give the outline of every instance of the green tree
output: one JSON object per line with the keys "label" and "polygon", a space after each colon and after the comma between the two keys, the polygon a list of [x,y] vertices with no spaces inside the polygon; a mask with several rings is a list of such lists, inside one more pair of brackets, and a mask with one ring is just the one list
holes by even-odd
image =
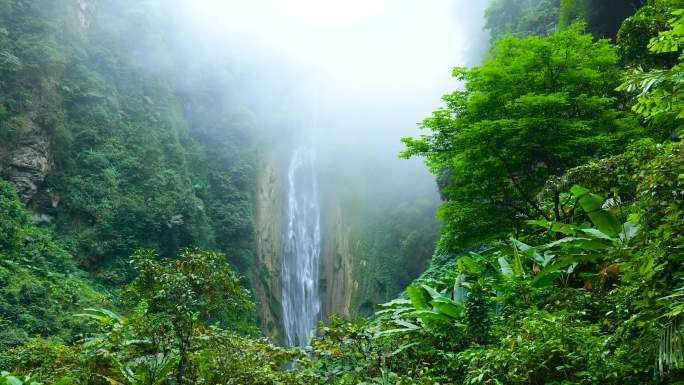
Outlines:
{"label": "green tree", "polygon": [[21,228],[27,226],[28,222],[28,214],[22,205],[18,198],[14,188],[11,183],[0,179],[0,251],[8,251],[14,248]]}
{"label": "green tree", "polygon": [[605,40],[594,41],[593,36],[584,33],[581,24],[570,28],[545,38],[531,37],[524,39],[509,37],[497,42],[482,66],[470,69],[456,68],[453,73],[456,79],[465,83],[465,89],[443,97],[447,105],[422,122],[421,127],[430,132],[418,138],[403,138],[406,148],[402,157],[422,156],[433,173],[438,174],[444,202],[438,213],[445,222],[446,239],[452,246],[461,247],[478,240],[501,236],[519,227],[521,220],[547,215],[534,199],[546,180],[590,159],[619,152],[631,138],[640,131],[634,118],[616,108],[617,102],[613,89],[621,77],[615,46]]}
{"label": "green tree", "polygon": [[[176,378],[178,384],[186,384],[190,382],[192,370],[190,359],[195,347],[193,337],[206,326],[214,324],[245,332],[254,331],[252,326],[254,307],[250,293],[241,285],[240,278],[230,267],[222,254],[216,252],[187,249],[181,252],[180,258],[161,260],[150,250],[139,251],[133,258],[132,262],[139,274],[126,289],[124,297],[129,304],[135,306],[147,321],[139,324],[151,326],[141,335],[154,335],[156,330],[162,332],[157,339],[161,340],[170,339],[169,344],[175,349],[178,359]],[[165,344],[159,344],[158,354],[163,353]]]}
{"label": "green tree", "polygon": [[618,89],[638,93],[635,104],[632,109],[646,118],[651,120],[674,119],[684,119],[684,93],[682,89],[684,85],[684,1],[671,4],[670,12],[671,16],[668,22],[670,28],[664,31],[659,32],[658,36],[651,38],[647,48],[651,53],[661,55],[679,54],[675,64],[669,67],[646,70],[639,68],[635,69]]}
{"label": "green tree", "polygon": [[560,9],[560,15],[559,24],[563,27],[568,27],[573,23],[579,21],[588,21],[592,8],[592,0],[561,0]]}
{"label": "green tree", "polygon": [[520,37],[532,35],[546,36],[556,31],[558,25],[559,15],[560,0],[496,0],[485,10],[485,29],[489,30],[493,42],[510,34]]}
{"label": "green tree", "polygon": [[669,55],[655,54],[648,47],[651,38],[658,36],[659,33],[669,29],[669,21],[672,17],[671,13],[673,5],[682,0],[650,0],[633,15],[624,20],[617,35],[617,41],[621,55],[628,66],[650,68],[664,68],[674,66],[678,55],[675,53]]}

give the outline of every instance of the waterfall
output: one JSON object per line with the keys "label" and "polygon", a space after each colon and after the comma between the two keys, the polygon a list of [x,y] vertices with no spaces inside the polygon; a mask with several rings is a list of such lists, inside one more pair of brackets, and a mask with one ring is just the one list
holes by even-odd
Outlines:
{"label": "waterfall", "polygon": [[289,346],[307,346],[313,334],[319,317],[321,303],[319,296],[319,269],[321,249],[320,211],[315,164],[314,148],[303,146],[294,151],[288,169],[287,225],[284,234],[284,246],[282,262],[282,296],[283,318],[286,341]]}

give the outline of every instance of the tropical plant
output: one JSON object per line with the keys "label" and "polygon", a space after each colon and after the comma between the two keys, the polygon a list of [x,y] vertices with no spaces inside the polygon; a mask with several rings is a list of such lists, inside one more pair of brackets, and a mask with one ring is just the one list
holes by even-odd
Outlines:
{"label": "tropical plant", "polygon": [[[30,376],[20,376],[14,375],[8,372],[2,371],[4,372],[0,372],[0,385],[43,385],[36,381]],[[50,385],[79,385],[79,383],[75,378],[65,377]]]}
{"label": "tropical plant", "polygon": [[453,75],[465,84],[465,90],[444,96],[447,106],[423,121],[422,128],[431,132],[418,138],[403,138],[406,148],[402,157],[422,156],[432,172],[440,176],[440,188],[445,200],[438,214],[446,223],[444,232],[455,249],[489,239],[504,237],[508,232],[520,229],[525,221],[539,216],[551,219],[534,198],[548,179],[592,158],[618,153],[640,130],[632,117],[618,110],[613,90],[621,77],[615,47],[605,40],[595,41],[591,35],[583,33],[583,25],[576,25],[545,38],[531,37],[524,39],[508,37],[497,42],[482,66],[470,69],[456,68]]}
{"label": "tropical plant", "polygon": [[669,116],[676,119],[684,119],[684,98],[682,90],[684,86],[684,65],[682,61],[684,57],[684,4],[673,2],[671,10],[671,17],[668,21],[670,28],[664,31],[659,32],[658,36],[651,38],[648,48],[653,54],[670,54],[675,53],[679,54],[678,62],[671,67],[663,69],[658,68],[652,69],[637,68],[627,77],[625,82],[619,86],[618,90],[637,94],[632,110],[648,119],[654,119]]}

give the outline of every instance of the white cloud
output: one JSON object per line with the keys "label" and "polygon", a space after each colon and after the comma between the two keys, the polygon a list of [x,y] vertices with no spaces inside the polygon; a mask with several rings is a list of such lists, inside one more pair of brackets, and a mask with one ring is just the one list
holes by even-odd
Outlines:
{"label": "white cloud", "polygon": [[365,18],[381,14],[394,4],[397,0],[271,0],[272,5],[280,12],[287,17],[297,21],[313,24],[317,24]]}
{"label": "white cloud", "polygon": [[457,8],[460,1],[446,0],[183,0],[190,15],[200,21],[202,27],[210,29],[217,35],[225,34],[278,53],[303,67],[312,74],[344,88],[404,87],[404,92],[413,92],[412,87],[423,88],[434,87],[435,82],[449,82],[450,67],[463,64],[468,38],[459,27]]}

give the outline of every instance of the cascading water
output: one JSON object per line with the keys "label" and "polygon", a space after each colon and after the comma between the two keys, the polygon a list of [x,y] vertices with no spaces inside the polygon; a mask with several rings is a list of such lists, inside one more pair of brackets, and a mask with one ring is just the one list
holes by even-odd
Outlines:
{"label": "cascading water", "polygon": [[309,343],[319,318],[321,303],[319,295],[319,269],[321,249],[320,211],[315,164],[315,153],[311,147],[302,146],[294,151],[288,170],[288,197],[287,224],[284,236],[284,246],[282,262],[282,296],[283,318],[286,340],[289,346],[305,346]]}

